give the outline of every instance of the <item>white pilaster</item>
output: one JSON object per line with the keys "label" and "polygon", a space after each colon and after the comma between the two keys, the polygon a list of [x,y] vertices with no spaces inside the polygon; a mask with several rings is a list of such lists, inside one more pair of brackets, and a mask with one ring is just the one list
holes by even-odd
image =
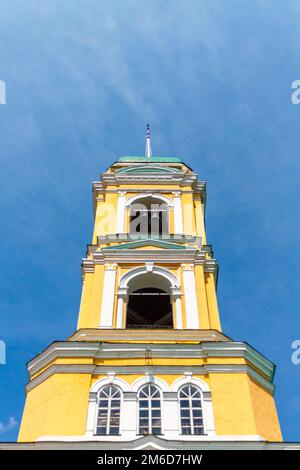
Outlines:
{"label": "white pilaster", "polygon": [[117,213],[116,222],[116,233],[124,233],[125,212],[126,204],[126,192],[124,191],[118,191]]}
{"label": "white pilaster", "polygon": [[94,435],[95,429],[95,425],[97,410],[97,397],[96,393],[90,393],[88,407],[87,423],[86,430],[86,435],[91,437]]}
{"label": "white pilaster", "polygon": [[196,291],[195,276],[192,266],[188,265],[183,267],[183,279],[185,298],[186,320],[186,329],[199,329],[199,319],[198,312]]}
{"label": "white pilaster", "polygon": [[181,298],[181,297],[177,297],[175,300],[176,316],[176,329],[181,329],[183,328],[182,317]]}
{"label": "white pilaster", "polygon": [[100,321],[100,328],[112,328],[113,324],[113,314],[114,300],[115,288],[116,272],[115,265],[105,265],[104,278],[102,294],[102,303]]}
{"label": "white pilaster", "polygon": [[118,295],[117,315],[116,324],[116,328],[123,328],[124,322],[124,303],[127,297],[127,288],[119,288]]}
{"label": "white pilaster", "polygon": [[183,234],[183,228],[182,211],[181,196],[181,192],[179,191],[175,191],[177,192],[173,192],[173,197],[174,217],[174,233],[177,234]]}
{"label": "white pilaster", "polygon": [[210,435],[214,435],[215,433],[215,427],[213,411],[211,392],[203,392],[203,414],[205,430],[206,434]]}

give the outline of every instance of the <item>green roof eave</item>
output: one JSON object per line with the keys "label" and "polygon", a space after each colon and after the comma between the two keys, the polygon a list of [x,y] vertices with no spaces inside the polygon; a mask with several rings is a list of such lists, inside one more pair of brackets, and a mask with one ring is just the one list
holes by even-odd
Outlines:
{"label": "green roof eave", "polygon": [[155,246],[160,248],[169,249],[173,249],[186,250],[191,248],[186,246],[151,238],[146,238],[148,239],[144,239],[132,242],[126,243],[121,243],[121,244],[103,248],[103,250],[113,250],[132,249],[141,247],[149,245]]}

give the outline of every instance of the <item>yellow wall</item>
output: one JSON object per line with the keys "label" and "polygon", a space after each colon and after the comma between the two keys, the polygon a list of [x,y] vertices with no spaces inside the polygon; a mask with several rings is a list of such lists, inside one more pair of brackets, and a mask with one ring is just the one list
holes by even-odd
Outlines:
{"label": "yellow wall", "polygon": [[[39,436],[72,435],[81,435],[85,434],[87,416],[88,398],[91,385],[106,375],[98,375],[91,378],[91,374],[54,374],[28,393],[18,441],[35,441]],[[207,376],[199,375],[200,379],[207,382],[211,391],[215,425],[217,435],[259,435],[267,440],[276,441],[282,440],[273,397],[264,389],[255,382],[245,373],[211,373]],[[116,377],[123,379],[130,385],[136,380],[145,375],[135,374],[116,375]],[[170,385],[183,375],[177,374],[165,375],[161,374],[156,376],[162,379]],[[174,362],[167,359],[159,362],[169,363]],[[142,361],[129,361],[133,364]],[[120,360],[119,365],[125,362]]]}
{"label": "yellow wall", "polygon": [[282,437],[276,408],[274,398],[270,393],[266,392],[259,387],[260,386],[249,377],[249,385],[255,419],[257,424],[258,433],[263,436],[267,436],[268,439],[272,441],[282,441]]}
{"label": "yellow wall", "polygon": [[78,374],[69,373],[65,374],[54,374],[35,388],[28,392],[19,434],[18,441],[36,441],[40,436],[47,435],[81,435],[85,433],[87,414],[88,400],[91,378],[90,374]]}
{"label": "yellow wall", "polygon": [[227,373],[209,373],[209,382],[212,394],[212,399],[216,430],[217,434],[223,435],[230,434],[242,435],[249,434],[257,434],[270,441],[277,440],[281,440],[280,428],[277,416],[273,397],[264,389],[254,382],[247,374],[243,373],[225,374]]}

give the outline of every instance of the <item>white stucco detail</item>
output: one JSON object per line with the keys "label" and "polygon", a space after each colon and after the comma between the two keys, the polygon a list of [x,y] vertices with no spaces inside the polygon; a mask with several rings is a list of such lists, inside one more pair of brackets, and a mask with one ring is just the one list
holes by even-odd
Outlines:
{"label": "white stucco detail", "polygon": [[144,385],[150,383],[155,385],[159,387],[162,392],[166,392],[169,391],[169,387],[167,383],[163,380],[154,376],[147,374],[145,374],[145,376],[138,379],[134,382],[133,383],[131,387],[131,391],[138,392],[139,389]]}
{"label": "white stucco detail", "polygon": [[[140,266],[142,267],[135,268],[131,270],[124,274],[120,280],[119,285],[120,289],[121,288],[127,287],[131,279],[142,274],[146,274],[148,271],[147,266]],[[179,287],[179,281],[177,277],[171,272],[168,270],[159,266],[153,266],[152,273],[160,275],[168,280],[171,285],[171,287]]]}
{"label": "white stucco detail", "polygon": [[124,233],[125,212],[126,204],[126,192],[124,191],[119,191],[118,194],[117,208],[116,227],[116,233]]}
{"label": "white stucco detail", "polygon": [[142,193],[131,197],[127,199],[126,204],[127,208],[128,207],[135,202],[136,202],[141,199],[148,198],[146,197],[151,197],[162,201],[162,202],[166,204],[170,207],[174,206],[173,205],[172,201],[167,197],[158,193]]}
{"label": "white stucco detail", "polygon": [[198,329],[200,325],[199,326],[198,308],[197,303],[196,288],[194,271],[192,269],[186,270],[188,269],[183,269],[183,281],[185,298],[186,320],[186,329]]}
{"label": "white stucco detail", "polygon": [[181,193],[179,192],[174,192],[173,195],[174,216],[174,233],[177,234],[183,234],[183,225],[182,210],[181,197]]}
{"label": "white stucco detail", "polygon": [[101,311],[100,322],[100,328],[113,328],[113,317],[114,295],[115,291],[116,269],[114,268],[106,268],[104,274],[103,291]]}
{"label": "white stucco detail", "polygon": [[119,296],[118,299],[117,310],[116,327],[117,328],[123,328],[123,320],[124,302],[124,298],[123,296]]}
{"label": "white stucco detail", "polygon": [[181,297],[179,297],[179,296],[175,298],[175,315],[176,321],[175,328],[178,329],[182,329],[183,327],[182,316]]}

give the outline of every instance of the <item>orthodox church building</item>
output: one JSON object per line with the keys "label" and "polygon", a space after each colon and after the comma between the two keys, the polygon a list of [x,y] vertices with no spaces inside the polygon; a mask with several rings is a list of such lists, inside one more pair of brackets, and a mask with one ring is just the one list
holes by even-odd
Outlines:
{"label": "orthodox church building", "polygon": [[127,449],[260,449],[284,447],[274,400],[274,364],[247,343],[230,338],[222,332],[217,300],[218,265],[205,233],[206,184],[178,157],[152,157],[149,128],[147,128],[145,156],[121,157],[105,171],[93,185],[94,225],[92,240],[82,261],[83,287],[77,329],[67,340],[54,342],[28,363],[29,380],[26,389],[26,401],[17,445],[24,448],[29,445],[39,449],[68,448]]}

